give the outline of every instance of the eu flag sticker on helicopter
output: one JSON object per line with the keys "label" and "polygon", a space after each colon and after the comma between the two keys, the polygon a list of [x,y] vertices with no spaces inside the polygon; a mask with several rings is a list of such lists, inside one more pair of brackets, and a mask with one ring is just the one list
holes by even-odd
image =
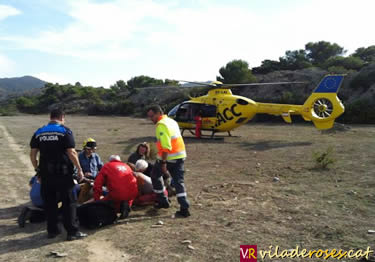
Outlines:
{"label": "eu flag sticker on helicopter", "polygon": [[342,75],[331,75],[333,76],[327,75],[329,76],[324,77],[318,86],[315,90],[314,93],[336,93],[338,90],[343,80],[344,76]]}

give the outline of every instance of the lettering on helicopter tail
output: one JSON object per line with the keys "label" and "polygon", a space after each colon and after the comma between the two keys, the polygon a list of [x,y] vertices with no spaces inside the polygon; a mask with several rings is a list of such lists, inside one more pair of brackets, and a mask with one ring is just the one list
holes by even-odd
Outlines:
{"label": "lettering on helicopter tail", "polygon": [[221,112],[223,113],[218,112],[217,114],[217,118],[218,120],[215,126],[219,126],[223,123],[225,123],[230,120],[233,120],[235,115],[235,117],[238,117],[242,115],[242,113],[240,112],[236,112],[235,109],[237,105],[238,104],[234,104],[230,107],[231,108],[227,107]]}

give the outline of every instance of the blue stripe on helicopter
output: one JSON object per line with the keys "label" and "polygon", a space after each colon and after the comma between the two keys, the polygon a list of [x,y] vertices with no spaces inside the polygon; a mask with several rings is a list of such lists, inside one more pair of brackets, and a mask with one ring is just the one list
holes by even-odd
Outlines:
{"label": "blue stripe on helicopter", "polygon": [[336,75],[334,76],[327,76],[320,82],[319,86],[315,89],[314,93],[336,93],[340,86],[343,80],[344,76],[340,75]]}

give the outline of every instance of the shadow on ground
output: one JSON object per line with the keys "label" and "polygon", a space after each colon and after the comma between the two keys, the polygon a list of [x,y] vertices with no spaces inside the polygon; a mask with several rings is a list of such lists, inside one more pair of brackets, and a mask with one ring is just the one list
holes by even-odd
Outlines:
{"label": "shadow on ground", "polygon": [[149,136],[144,136],[146,137],[142,137],[132,138],[130,139],[117,142],[117,144],[122,144],[126,145],[123,151],[124,154],[128,154],[132,153],[132,151],[137,145],[141,143],[146,142],[150,143],[155,142],[155,137]]}
{"label": "shadow on ground", "polygon": [[0,209],[0,219],[7,219],[14,218],[18,217],[18,216],[21,211],[23,206],[11,206],[13,207],[1,208]]}
{"label": "shadow on ground", "polygon": [[279,148],[291,147],[304,146],[308,146],[312,145],[312,142],[291,142],[279,141],[275,140],[277,141],[260,141],[252,143],[250,142],[242,142],[238,145],[241,147],[250,150],[260,151],[264,151]]}
{"label": "shadow on ground", "polygon": [[[29,229],[30,230],[24,229],[24,233],[30,231],[30,235],[22,238],[16,239],[2,239],[0,247],[0,255],[3,254],[13,252],[18,252],[24,250],[34,249],[49,245],[60,241],[62,240],[58,237],[55,239],[47,239],[47,234],[45,230],[45,224],[41,223],[36,226],[36,231]],[[17,233],[18,230],[12,228],[13,233]]]}

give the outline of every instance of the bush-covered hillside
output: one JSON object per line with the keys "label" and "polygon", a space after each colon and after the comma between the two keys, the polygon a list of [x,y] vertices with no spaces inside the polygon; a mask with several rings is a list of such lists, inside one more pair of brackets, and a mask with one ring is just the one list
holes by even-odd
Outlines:
{"label": "bush-covered hillside", "polygon": [[[278,61],[264,60],[260,67],[250,68],[248,62],[241,60],[232,60],[218,70],[220,74],[216,79],[225,83],[297,81],[310,82],[308,84],[235,88],[231,90],[236,94],[248,97],[256,101],[277,103],[302,104],[319,82],[324,75],[331,73],[345,73],[346,77],[339,94],[346,108],[345,113],[340,117],[339,121],[347,123],[375,123],[375,46],[358,48],[354,53],[344,57],[344,48],[334,43],[321,41],[314,43],[307,43],[304,50],[286,51],[285,56],[280,57]],[[63,106],[68,113],[76,113],[94,115],[144,115],[145,107],[150,104],[159,103],[167,110],[192,96],[205,93],[204,88],[187,88],[178,85],[176,81],[168,79],[163,80],[141,75],[127,81],[119,80],[108,89],[83,86],[79,83],[64,85],[47,83],[38,95],[25,95],[10,99],[4,103],[0,104],[0,114],[4,115],[18,112],[35,114],[48,112],[52,107]],[[267,117],[258,116],[257,120],[267,119]]]}

